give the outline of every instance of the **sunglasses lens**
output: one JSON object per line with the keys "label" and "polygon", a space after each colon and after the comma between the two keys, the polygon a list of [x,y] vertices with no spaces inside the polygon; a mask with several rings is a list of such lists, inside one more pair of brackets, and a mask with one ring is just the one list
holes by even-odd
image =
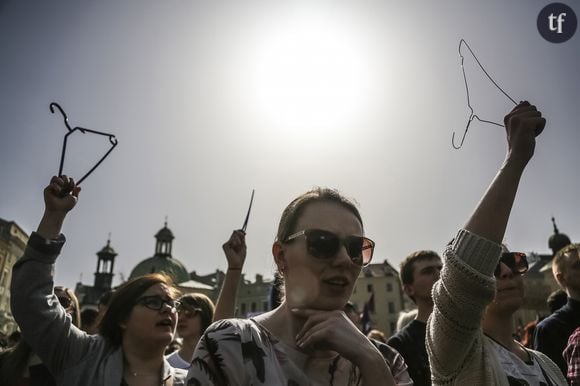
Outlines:
{"label": "sunglasses lens", "polygon": [[339,246],[339,240],[337,236],[329,232],[318,230],[314,230],[306,234],[307,243],[307,247],[310,254],[316,257],[321,258],[328,258],[332,257],[337,253]]}
{"label": "sunglasses lens", "polygon": [[375,243],[371,240],[366,238],[363,238],[362,254],[363,260],[363,265],[366,265],[370,263],[372,259],[374,250]]}
{"label": "sunglasses lens", "polygon": [[499,276],[501,272],[501,263],[505,264],[514,274],[522,274],[528,271],[528,264],[526,256],[524,253],[514,252],[507,252],[503,253],[497,266],[494,272],[494,276]]}
{"label": "sunglasses lens", "polygon": [[528,264],[527,259],[525,254],[521,253],[516,253],[514,254],[515,266],[516,272],[522,274],[528,271]]}

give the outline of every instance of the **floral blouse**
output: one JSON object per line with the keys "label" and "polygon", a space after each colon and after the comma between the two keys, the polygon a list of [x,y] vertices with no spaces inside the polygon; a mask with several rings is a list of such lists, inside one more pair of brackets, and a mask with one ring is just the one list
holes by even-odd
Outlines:
{"label": "floral blouse", "polygon": [[[216,322],[209,327],[197,346],[187,378],[186,384],[191,386],[204,385],[280,385],[284,386],[321,385],[350,386],[363,385],[360,371],[353,363],[339,355],[325,358],[315,358],[303,353],[279,340],[254,319],[227,319]],[[410,378],[403,358],[397,351],[385,344],[371,340],[383,355],[390,368],[397,385],[405,386],[413,384]]]}

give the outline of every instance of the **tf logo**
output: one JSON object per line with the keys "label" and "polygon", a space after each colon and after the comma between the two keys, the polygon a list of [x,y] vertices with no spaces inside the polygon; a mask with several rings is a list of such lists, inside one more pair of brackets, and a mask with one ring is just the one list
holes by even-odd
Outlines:
{"label": "tf logo", "polygon": [[577,19],[575,13],[568,5],[560,3],[551,3],[543,8],[539,14],[537,20],[537,28],[542,37],[548,41],[554,43],[560,43],[565,42],[573,36],[577,28]]}

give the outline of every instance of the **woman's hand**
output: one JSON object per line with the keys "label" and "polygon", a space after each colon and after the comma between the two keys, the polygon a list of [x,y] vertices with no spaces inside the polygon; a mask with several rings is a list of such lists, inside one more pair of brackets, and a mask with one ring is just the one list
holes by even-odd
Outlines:
{"label": "woman's hand", "polygon": [[241,230],[234,230],[230,238],[222,247],[227,259],[228,265],[228,269],[237,270],[242,270],[246,257],[247,250],[245,240],[245,233]]}
{"label": "woman's hand", "polygon": [[510,113],[505,116],[504,121],[506,129],[508,146],[508,156],[524,163],[524,165],[532,158],[535,147],[535,137],[539,135],[545,127],[546,121],[542,116],[541,112],[537,110],[535,106],[526,101],[521,103],[513,109]]}
{"label": "woman's hand", "polygon": [[44,190],[45,211],[42,219],[37,229],[37,233],[48,240],[56,238],[60,233],[66,214],[76,205],[81,188],[75,184],[74,179],[68,177],[63,175],[62,177],[53,176],[49,184]]}
{"label": "woman's hand", "polygon": [[60,177],[53,176],[48,186],[44,190],[45,211],[50,212],[61,213],[65,214],[72,209],[76,205],[81,188],[75,184],[74,179],[64,175]]}

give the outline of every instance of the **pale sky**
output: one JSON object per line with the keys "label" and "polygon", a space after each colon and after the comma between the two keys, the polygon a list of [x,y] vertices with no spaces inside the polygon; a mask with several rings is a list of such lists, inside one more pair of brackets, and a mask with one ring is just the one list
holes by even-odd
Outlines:
{"label": "pale sky", "polygon": [[[65,128],[61,116],[49,112],[50,101],[62,104],[72,125],[116,134],[120,145],[82,185],[81,199],[63,227],[68,240],[56,265],[56,283],[72,287],[80,280],[92,285],[97,253],[106,243],[109,232],[117,254],[115,284],[140,261],[154,254],[154,235],[163,225],[165,216],[174,235],[173,253],[189,270],[204,274],[227,267],[220,247],[234,229],[242,226],[252,188],[257,191],[248,228],[246,274],[271,276],[274,268],[270,251],[282,210],[295,196],[314,186],[333,186],[359,202],[367,236],[376,241],[375,263],[386,259],[396,266],[411,251],[428,248],[439,251],[464,223],[503,160],[505,144],[503,128],[473,123],[462,150],[451,149],[451,133],[462,135],[468,113],[457,47],[464,37],[492,76],[516,101],[526,99],[537,105],[548,119],[547,129],[539,138],[535,156],[523,178],[505,239],[512,250],[548,252],[547,239],[552,233],[551,215],[555,215],[560,230],[577,242],[580,237],[579,209],[580,129],[576,121],[580,102],[580,31],[568,42],[557,44],[546,42],[537,31],[536,18],[547,2],[535,0],[451,1],[181,1],[61,1],[41,2],[0,0],[0,217],[18,223],[27,233],[35,230],[43,210],[42,189],[57,171]],[[514,105],[490,85],[466,55],[473,105],[481,116],[499,122]],[[107,147],[106,139],[76,133],[69,145],[64,171],[78,178]],[[565,0],[573,9],[580,15],[579,3]]]}

